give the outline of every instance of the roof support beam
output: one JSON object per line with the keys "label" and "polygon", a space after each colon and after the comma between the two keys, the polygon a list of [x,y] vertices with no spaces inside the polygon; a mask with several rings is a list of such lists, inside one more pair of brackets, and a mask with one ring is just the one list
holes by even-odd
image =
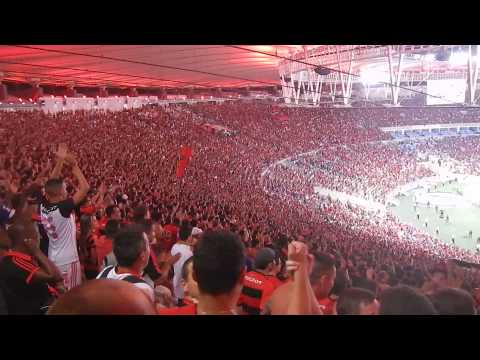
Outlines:
{"label": "roof support beam", "polygon": [[351,96],[352,82],[352,70],[354,54],[353,48],[352,46],[352,51],[349,52],[348,70],[347,73],[349,74],[344,74],[345,70],[341,68],[342,63],[340,57],[339,46],[336,46],[337,62],[340,78],[342,89],[342,93],[344,105],[348,104]]}
{"label": "roof support beam", "polygon": [[398,100],[400,81],[402,72],[403,58],[404,54],[402,51],[402,46],[400,46],[397,52],[399,57],[398,62],[396,69],[392,66],[393,60],[392,51],[393,53],[392,45],[389,45],[388,48],[388,56],[387,56],[389,68],[390,80],[390,84],[392,100],[392,105],[398,105]]}
{"label": "roof support beam", "polygon": [[477,87],[478,73],[478,59],[479,55],[478,50],[478,45],[474,45],[476,46],[475,51],[476,49],[476,57],[472,56],[472,45],[468,45],[468,57],[467,80],[467,85],[468,101],[469,105],[475,105],[475,95]]}

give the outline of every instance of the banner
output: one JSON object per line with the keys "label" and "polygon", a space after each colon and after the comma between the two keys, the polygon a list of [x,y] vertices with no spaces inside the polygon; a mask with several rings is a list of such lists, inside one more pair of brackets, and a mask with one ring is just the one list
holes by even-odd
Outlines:
{"label": "banner", "polygon": [[281,114],[278,114],[274,115],[274,120],[279,121],[288,121],[289,119],[287,115]]}

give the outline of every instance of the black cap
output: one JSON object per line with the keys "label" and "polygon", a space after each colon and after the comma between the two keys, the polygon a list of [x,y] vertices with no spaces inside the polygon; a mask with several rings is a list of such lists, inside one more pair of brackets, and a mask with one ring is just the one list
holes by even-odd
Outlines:
{"label": "black cap", "polygon": [[268,265],[274,261],[277,257],[275,252],[272,248],[264,248],[260,249],[256,254],[255,261],[255,268],[258,269],[262,270],[266,269]]}

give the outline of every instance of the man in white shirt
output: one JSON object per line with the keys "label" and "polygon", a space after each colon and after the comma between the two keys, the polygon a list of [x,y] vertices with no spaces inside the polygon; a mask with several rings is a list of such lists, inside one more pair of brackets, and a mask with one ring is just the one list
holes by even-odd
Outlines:
{"label": "man in white shirt", "polygon": [[171,250],[171,254],[174,258],[173,266],[174,270],[173,284],[175,300],[178,302],[182,300],[184,296],[184,292],[183,287],[181,283],[182,275],[182,271],[183,265],[187,259],[193,256],[190,245],[190,239],[192,232],[192,228],[189,222],[184,221],[181,225],[179,232],[179,238],[172,248]]}
{"label": "man in white shirt", "polygon": [[102,278],[127,281],[131,283],[142,290],[153,303],[154,301],[154,290],[142,277],[143,272],[148,263],[150,255],[150,248],[147,235],[143,231],[143,227],[136,225],[131,225],[118,233],[115,237],[113,248],[113,252],[118,264],[106,267],[97,277],[98,280]]}
{"label": "man in white shirt", "polygon": [[[66,145],[61,144],[57,153],[57,163],[51,175],[51,178],[45,183],[45,198],[40,206],[40,210],[41,222],[49,238],[48,257],[59,269],[62,275],[65,289],[67,291],[76,286],[80,285],[82,280],[82,276],[76,241],[76,231],[74,210],[84,199],[90,188],[87,181],[73,156],[67,153]],[[79,188],[72,198],[68,198],[65,183],[59,178],[64,162],[72,167],[72,172],[79,184]]]}

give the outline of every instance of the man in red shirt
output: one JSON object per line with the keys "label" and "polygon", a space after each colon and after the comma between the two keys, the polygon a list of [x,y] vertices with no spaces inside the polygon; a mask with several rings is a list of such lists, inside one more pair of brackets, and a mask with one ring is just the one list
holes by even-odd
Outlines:
{"label": "man in red shirt", "polygon": [[96,250],[97,259],[97,263],[99,266],[99,272],[105,265],[107,267],[106,258],[113,250],[113,240],[118,232],[120,231],[120,223],[116,220],[109,220],[103,230],[103,234],[94,238]]}
{"label": "man in red shirt", "polygon": [[177,241],[178,237],[179,225],[180,223],[178,218],[175,218],[173,222],[173,223],[165,225],[164,227],[164,231],[170,235],[169,239],[165,241],[165,250],[170,251],[173,246]]}
{"label": "man in red shirt", "polygon": [[259,315],[263,309],[264,305],[276,288],[282,284],[276,276],[281,267],[281,263],[274,250],[266,247],[257,252],[254,265],[255,270],[246,273],[244,279],[242,292],[238,304],[245,314],[254,315]]}
{"label": "man in red shirt", "polygon": [[108,221],[111,220],[121,221],[121,212],[118,206],[114,205],[110,205],[112,206],[108,206],[105,210],[105,216],[100,219],[98,223],[98,228],[99,230],[104,229]]}
{"label": "man in red shirt", "polygon": [[[236,234],[223,231],[219,232],[207,231],[198,243],[194,250],[193,263],[193,272],[192,281],[188,281],[188,292],[192,298],[196,292],[198,284],[198,304],[187,304],[186,306],[160,310],[159,314],[178,315],[231,315],[236,314],[235,307],[241,292],[245,268],[245,258],[243,244]],[[297,264],[294,273],[294,278],[291,291],[288,295],[288,303],[282,314],[311,314],[311,297],[312,289],[308,278],[309,256],[304,244],[293,242],[289,247],[289,258],[291,262]]]}
{"label": "man in red shirt", "polygon": [[[327,254],[317,252],[313,254],[313,262],[309,277],[313,294],[310,295],[315,298],[316,303],[312,304],[311,314],[322,314],[333,313],[334,306],[328,304],[333,301],[328,298],[336,278],[336,271],[335,262],[331,256]],[[263,313],[275,315],[285,314],[287,308],[288,308],[293,287],[293,283],[289,282],[279,287],[272,295],[270,299],[265,306]]]}

